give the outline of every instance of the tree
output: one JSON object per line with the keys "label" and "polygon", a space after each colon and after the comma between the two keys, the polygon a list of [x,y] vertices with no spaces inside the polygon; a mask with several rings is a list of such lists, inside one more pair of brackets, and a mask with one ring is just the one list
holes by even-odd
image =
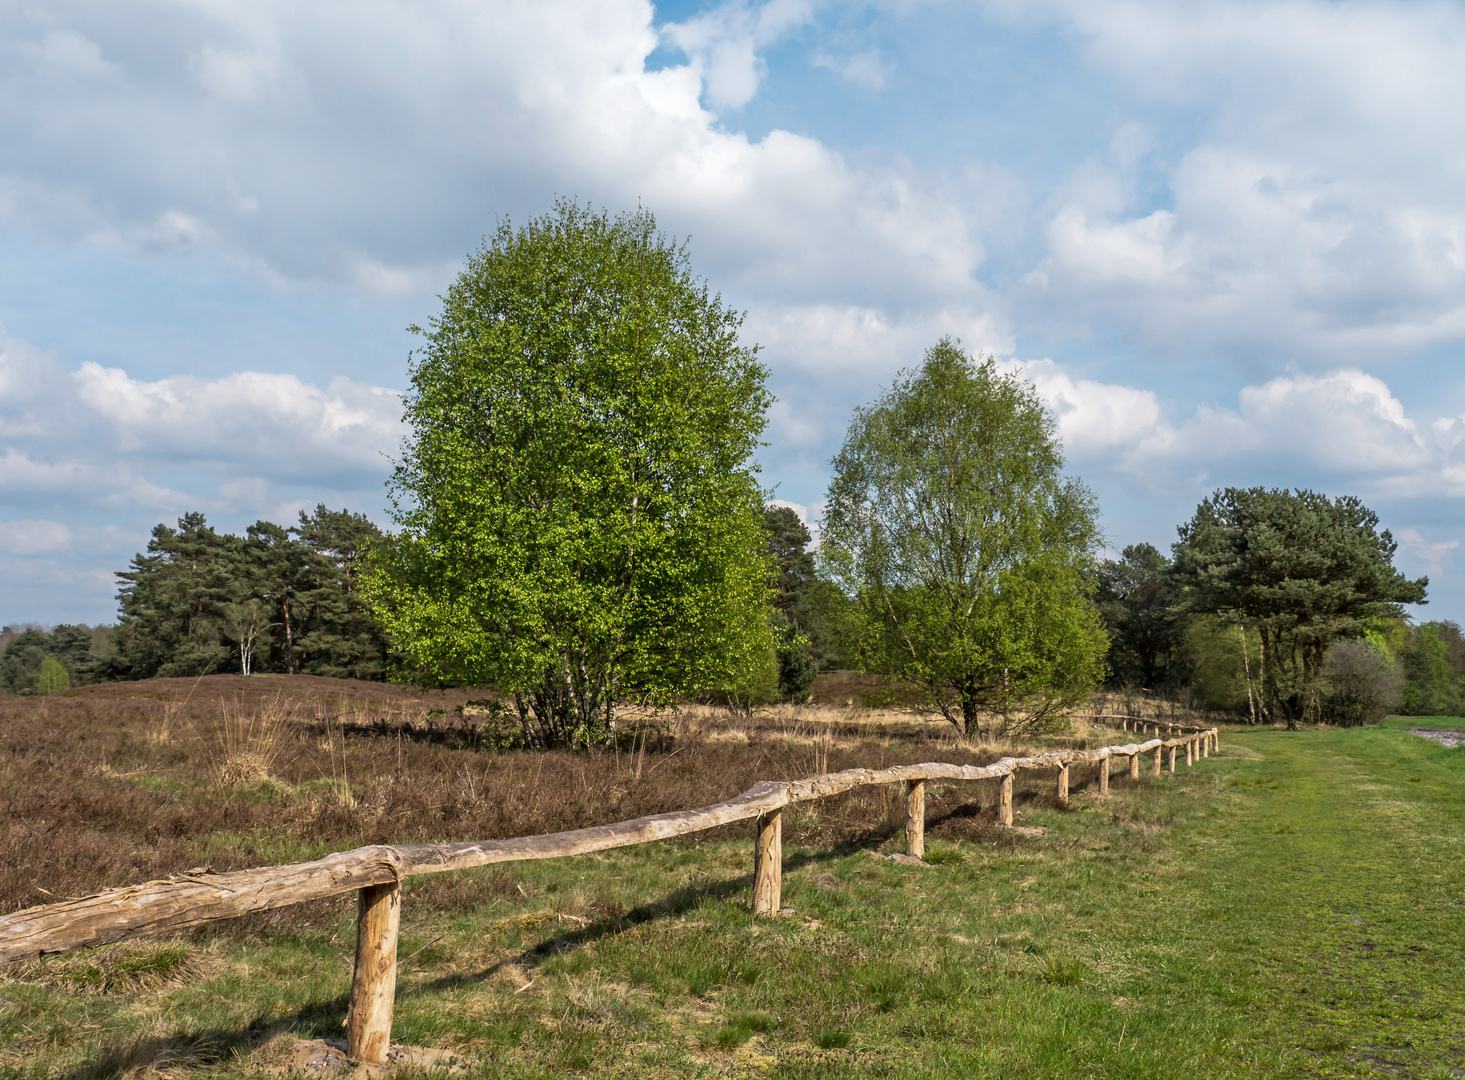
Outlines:
{"label": "tree", "polygon": [[769,567],[762,527],[762,495],[750,460],[766,421],[766,370],[738,339],[740,319],[691,274],[685,249],[664,239],[645,210],[614,218],[561,202],[517,231],[505,221],[452,285],[413,359],[405,412],[410,434],[390,486],[400,532],[364,584],[387,630],[427,681],[493,685],[513,696],[526,739],[539,745],[597,740],[613,727],[618,698],[656,705],[706,689],[738,685],[770,654]]}
{"label": "tree", "polygon": [[1036,728],[1051,724],[1101,678],[1106,639],[1091,597],[1098,536],[1094,499],[1082,482],[1061,476],[1063,461],[1055,427],[1032,387],[1016,375],[1002,375],[991,358],[974,362],[949,338],[930,348],[920,369],[902,373],[876,404],[857,410],[833,469],[820,548],[820,565],[845,594],[857,599],[860,615],[857,649],[862,665],[911,683],[962,732],[976,732],[982,716],[1001,715],[1006,726]]}
{"label": "tree", "polygon": [[1168,677],[1173,682],[1176,652],[1185,642],[1185,626],[1177,607],[1181,597],[1171,572],[1171,562],[1151,544],[1141,543],[1125,547],[1119,560],[1106,560],[1099,565],[1096,601],[1110,633],[1108,663],[1116,685],[1158,690]]}
{"label": "tree", "polygon": [[301,598],[307,610],[299,646],[305,657],[303,668],[311,674],[382,679],[386,668],[387,652],[383,631],[361,590],[361,579],[370,553],[385,541],[382,531],[362,514],[330,510],[320,503],[312,516],[301,510],[298,524],[289,530],[318,557],[312,564],[312,581]]}
{"label": "tree", "polygon": [[223,638],[223,607],[237,599],[242,573],[243,545],[239,538],[216,533],[202,513],[188,513],[178,520],[177,531],[161,523],[155,527],[146,552],[135,556],[128,570],[117,575],[124,583],[118,595],[121,617],[117,634],[118,650],[110,663],[114,675],[125,678],[203,675],[224,667],[232,652]]}
{"label": "tree", "polygon": [[1378,518],[1353,495],[1332,499],[1308,490],[1223,489],[1201,503],[1191,521],[1180,528],[1180,541],[1175,547],[1177,578],[1187,590],[1187,607],[1194,611],[1227,615],[1258,634],[1261,651],[1261,695],[1268,714],[1294,728],[1300,719],[1321,717],[1320,680],[1329,643],[1336,639],[1361,637],[1370,627],[1402,616],[1401,603],[1424,603],[1427,577],[1409,581],[1391,565],[1397,545],[1388,531],[1377,532]]}
{"label": "tree", "polygon": [[43,695],[62,692],[69,689],[71,684],[66,668],[56,659],[50,655],[42,660],[38,673],[35,686],[36,692]]}

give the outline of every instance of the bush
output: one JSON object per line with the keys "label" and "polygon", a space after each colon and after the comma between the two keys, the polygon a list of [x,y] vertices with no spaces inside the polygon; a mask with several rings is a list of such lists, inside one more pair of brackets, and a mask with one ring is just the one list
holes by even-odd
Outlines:
{"label": "bush", "polygon": [[1322,719],[1344,727],[1376,723],[1398,708],[1404,702],[1404,681],[1399,666],[1387,652],[1368,641],[1337,641],[1327,651],[1324,667],[1325,685],[1322,706]]}

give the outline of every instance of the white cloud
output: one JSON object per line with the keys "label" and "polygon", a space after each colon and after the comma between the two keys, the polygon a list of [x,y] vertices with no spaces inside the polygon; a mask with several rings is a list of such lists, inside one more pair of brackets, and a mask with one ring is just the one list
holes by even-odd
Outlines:
{"label": "white cloud", "polygon": [[1078,472],[1110,472],[1130,477],[1152,492],[1205,492],[1214,487],[1263,483],[1284,486],[1321,486],[1333,494],[1349,493],[1390,500],[1465,496],[1465,416],[1443,418],[1430,423],[1411,418],[1383,380],[1353,368],[1317,374],[1291,374],[1241,389],[1234,408],[1205,402],[1177,421],[1154,391],[1078,378],[1050,360],[1016,363],[1054,413],[1069,461]]}
{"label": "white cloud", "polygon": [[1318,368],[1396,357],[1465,336],[1465,119],[1452,104],[1465,95],[1465,10],[1451,4],[1328,3],[1312,0],[1259,4],[1231,0],[1199,7],[1163,0],[1105,4],[1057,0],[1040,5],[995,5],[1026,21],[1047,12],[1084,38],[1095,62],[1150,101],[1207,115],[1199,138],[1169,163],[1172,206],[1139,209],[1129,165],[1151,150],[1144,140],[1116,138],[1111,184],[1064,189],[1049,213],[1046,254],[1027,278],[1026,309],[1073,333],[1097,323],[1116,322],[1157,353],[1286,356]]}
{"label": "white cloud", "polygon": [[806,0],[773,0],[754,7],[744,0],[732,1],[680,23],[667,24],[662,30],[663,38],[686,54],[704,81],[707,99],[714,107],[735,109],[747,104],[757,93],[767,68],[758,51],[774,43],[791,30],[812,20],[814,7]]}
{"label": "white cloud", "polygon": [[1398,555],[1423,567],[1428,574],[1438,576],[1452,566],[1455,552],[1461,545],[1459,538],[1446,541],[1429,541],[1415,528],[1405,528],[1394,534],[1398,545]]}
{"label": "white cloud", "polygon": [[885,59],[878,48],[872,48],[841,57],[834,56],[819,48],[813,53],[812,60],[814,66],[834,71],[848,82],[873,90],[884,89],[894,69],[894,65]]}
{"label": "white cloud", "polygon": [[296,507],[275,488],[293,482],[324,492],[367,488],[379,491],[403,438],[401,393],[338,376],[324,389],[287,374],[241,372],[213,379],[182,375],[149,381],[89,361],[67,374],[54,357],[0,331],[0,501],[11,506],[65,506],[72,509],[132,507],[171,514],[193,509],[256,513]]}
{"label": "white cloud", "polygon": [[45,520],[22,520],[18,521],[0,521],[0,551],[10,555],[21,556],[59,552],[69,546],[72,540],[72,533],[69,527],[60,522]]}
{"label": "white cloud", "polygon": [[[276,284],[328,278],[387,295],[431,293],[501,212],[540,212],[553,190],[619,209],[645,203],[672,232],[694,235],[698,264],[743,296],[828,297],[867,303],[894,293],[905,302],[972,300],[972,273],[984,254],[967,218],[979,212],[945,179],[905,163],[855,166],[815,139],[777,130],[758,140],[724,128],[701,100],[726,108],[757,90],[762,49],[812,19],[812,5],[801,0],[729,4],[664,31],[692,57],[687,64],[647,72],[644,63],[660,42],[645,0],[552,0],[531,4],[383,0],[303,6],[276,0],[149,8],[162,0],[134,0],[134,18],[117,18],[114,4],[71,0],[35,11],[0,12],[0,35],[15,62],[0,65],[0,220],[37,235],[102,243],[130,251],[212,251]],[[119,76],[107,93],[53,84],[49,69],[24,51],[62,30],[90,41]],[[141,33],[162,19],[168,33]]]}
{"label": "white cloud", "polygon": [[328,477],[347,471],[384,472],[387,457],[397,454],[402,437],[400,393],[338,377],[324,391],[292,375],[245,372],[210,380],[181,375],[154,381],[135,380],[124,371],[86,362],[74,374],[78,401],[113,433],[120,448],[152,460],[167,459],[216,464],[231,468],[268,463],[275,477]]}

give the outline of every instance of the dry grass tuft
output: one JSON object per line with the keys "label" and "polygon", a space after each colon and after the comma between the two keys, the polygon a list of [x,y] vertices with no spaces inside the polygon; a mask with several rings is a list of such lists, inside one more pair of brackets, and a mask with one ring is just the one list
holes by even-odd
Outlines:
{"label": "dry grass tuft", "polygon": [[220,755],[218,770],[219,780],[227,786],[275,779],[275,767],[281,756],[286,738],[291,732],[299,707],[299,703],[287,701],[281,693],[273,699],[249,709],[240,699],[221,702]]}
{"label": "dry grass tuft", "polygon": [[179,942],[139,942],[120,944],[87,952],[42,958],[11,965],[0,972],[0,982],[21,982],[32,983],[72,992],[106,994],[153,990],[172,984],[199,980],[208,974],[209,964],[193,947]]}

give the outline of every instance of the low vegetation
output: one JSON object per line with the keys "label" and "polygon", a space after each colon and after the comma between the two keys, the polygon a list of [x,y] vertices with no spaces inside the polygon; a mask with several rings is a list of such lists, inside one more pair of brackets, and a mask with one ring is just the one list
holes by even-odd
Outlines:
{"label": "low vegetation", "polygon": [[[783,918],[755,923],[747,913],[751,844],[746,829],[590,856],[409,880],[405,887],[396,1041],[458,1050],[481,1076],[1448,1076],[1464,1065],[1457,1038],[1465,975],[1458,902],[1465,876],[1454,850],[1465,816],[1465,757],[1387,727],[1291,734],[1277,729],[1231,732],[1200,767],[1134,783],[1116,771],[1109,799],[1096,798],[1091,776],[1075,770],[1072,805],[1056,806],[1046,776],[1019,781],[1016,830],[997,829],[986,784],[931,786],[926,868],[873,857],[900,850],[902,801],[895,791],[860,791],[788,815]],[[761,780],[901,760],[989,761],[1006,746],[956,743],[948,725],[843,704],[857,694],[752,720],[707,707],[688,711],[602,752],[528,754],[477,749],[468,693],[425,693],[322,679],[219,677],[88,688],[50,697],[1,700],[0,826],[6,833],[2,910],[195,866],[230,867],[292,860],[373,840],[452,839],[542,831],[708,802]],[[347,897],[157,940],[32,962],[0,975],[0,1076],[242,1076],[282,1059],[296,1038],[340,1037],[349,981],[355,905]]]}

